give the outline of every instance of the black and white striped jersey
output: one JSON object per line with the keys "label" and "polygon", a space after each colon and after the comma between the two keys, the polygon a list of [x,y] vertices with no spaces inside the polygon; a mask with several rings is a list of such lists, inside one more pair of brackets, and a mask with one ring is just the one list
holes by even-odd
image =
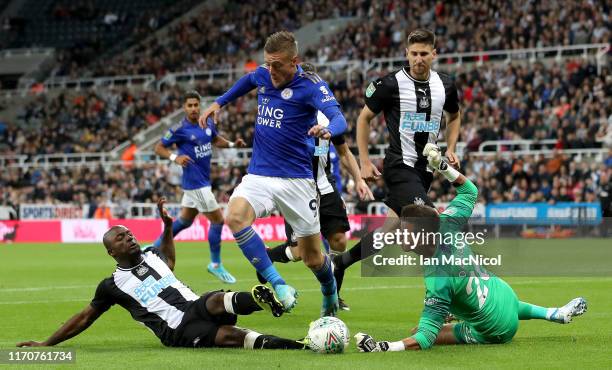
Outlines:
{"label": "black and white striped jersey", "polygon": [[[335,178],[331,171],[330,146],[330,142],[337,146],[345,143],[344,135],[337,135],[339,136],[332,137],[331,140],[327,140],[316,138],[314,139],[315,149],[315,153],[313,157],[313,174],[317,185],[317,189],[320,195],[324,195],[332,193],[336,191],[335,182]],[[327,127],[329,125],[329,121],[323,113],[319,111],[317,118],[317,124]]]}
{"label": "black and white striped jersey", "polygon": [[199,296],[177,279],[166,263],[165,256],[155,248],[149,248],[142,254],[143,260],[140,264],[130,269],[117,268],[111,277],[104,279],[98,286],[94,298],[91,303],[94,308],[102,312],[107,311],[112,305],[117,304],[128,310],[133,318],[147,327],[166,345],[172,345],[177,328],[181,322],[187,309]]}
{"label": "black and white striped jersey", "polygon": [[385,168],[401,168],[407,166],[423,170],[427,169],[427,159],[421,154],[426,143],[436,143],[442,122],[443,112],[456,113],[459,109],[457,91],[454,83],[448,75],[431,70],[429,79],[425,81],[417,80],[410,76],[408,66],[382,77],[369,85],[365,94],[365,103],[370,110],[375,113],[383,112],[389,133],[390,141],[385,157]]}

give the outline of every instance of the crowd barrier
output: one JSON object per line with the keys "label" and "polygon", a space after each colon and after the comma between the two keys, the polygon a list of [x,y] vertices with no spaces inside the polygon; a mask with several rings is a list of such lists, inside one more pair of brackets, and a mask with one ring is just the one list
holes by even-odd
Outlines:
{"label": "crowd barrier", "polygon": [[[31,242],[65,242],[69,243],[88,242],[101,242],[104,233],[110,226],[123,225],[131,229],[139,241],[146,242],[156,239],[163,230],[162,221],[158,218],[126,219],[98,219],[65,218],[61,219],[8,221],[0,221],[0,241]],[[597,225],[603,223],[600,203],[561,203],[551,205],[544,203],[508,203],[485,205],[477,203],[471,218],[471,224],[510,225],[546,225],[550,226]],[[254,228],[264,241],[285,240],[284,218],[276,216],[256,220]],[[178,234],[175,240],[184,241],[203,241],[208,239],[209,220],[201,216],[194,221],[191,227]],[[346,237],[355,237],[354,233],[360,230],[363,219],[382,216],[360,215],[349,215],[351,228]],[[222,240],[227,241],[234,240],[228,225],[223,225]],[[64,208],[61,213],[69,217],[74,213],[74,209]],[[436,205],[441,212],[446,207],[447,203],[441,203]],[[53,212],[41,212],[40,215],[57,215],[57,209]]]}

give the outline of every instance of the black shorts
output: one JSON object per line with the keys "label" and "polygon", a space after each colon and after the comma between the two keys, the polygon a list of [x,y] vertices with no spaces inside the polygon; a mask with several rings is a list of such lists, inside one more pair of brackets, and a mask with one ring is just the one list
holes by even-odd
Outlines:
{"label": "black shorts", "polygon": [[[327,239],[332,235],[338,232],[345,232],[350,230],[350,225],[347,214],[345,204],[339,193],[334,186],[334,192],[320,196],[319,212],[320,220],[320,226],[321,234]],[[287,240],[290,241],[290,245],[294,246],[297,245],[297,241],[294,235],[291,226],[285,221],[285,229]]]}
{"label": "black shorts", "polygon": [[213,294],[224,291],[220,290],[208,292],[204,294],[190,305],[187,310],[180,325],[177,327],[176,339],[173,346],[178,347],[211,347],[215,346],[215,337],[220,326],[227,325],[235,325],[237,322],[237,315],[228,313],[224,313],[220,315],[211,315],[206,308],[206,302]]}
{"label": "black shorts", "polygon": [[434,206],[428,196],[428,192],[433,178],[433,174],[425,170],[417,169],[408,166],[400,167],[384,168],[384,178],[388,191],[384,203],[399,216],[401,216],[401,210],[404,206],[412,204],[424,204],[432,207]]}

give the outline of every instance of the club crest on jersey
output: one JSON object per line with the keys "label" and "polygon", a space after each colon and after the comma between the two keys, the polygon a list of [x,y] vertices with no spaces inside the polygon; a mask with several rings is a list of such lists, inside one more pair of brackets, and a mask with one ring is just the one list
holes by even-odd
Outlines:
{"label": "club crest on jersey", "polygon": [[414,202],[415,205],[424,205],[425,203],[425,202],[422,198],[418,197],[415,197]]}
{"label": "club crest on jersey", "polygon": [[293,90],[289,88],[285,88],[281,93],[282,98],[286,100],[290,99],[291,98],[293,94]]}
{"label": "club crest on jersey", "polygon": [[367,88],[365,93],[366,97],[370,98],[374,93],[376,91],[376,87],[375,87],[374,83],[370,83],[370,84]]}
{"label": "club crest on jersey", "polygon": [[208,127],[205,131],[207,136],[211,136],[212,134],[212,130],[209,128]]}
{"label": "club crest on jersey", "polygon": [[136,269],[136,273],[138,276],[142,276],[146,274],[149,270],[149,268],[145,266],[140,266]]}
{"label": "club crest on jersey", "polygon": [[424,109],[429,107],[430,105],[429,99],[426,97],[424,97],[420,99],[419,103],[419,107]]}

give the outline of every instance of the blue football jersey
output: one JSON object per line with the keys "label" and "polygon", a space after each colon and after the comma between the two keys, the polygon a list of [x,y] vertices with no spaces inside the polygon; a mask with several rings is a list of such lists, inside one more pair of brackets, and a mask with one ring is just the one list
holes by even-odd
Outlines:
{"label": "blue football jersey", "polygon": [[168,147],[175,143],[178,148],[178,155],[187,155],[195,162],[183,167],[182,184],[182,188],[186,190],[198,189],[203,187],[210,186],[210,165],[212,153],[212,141],[217,135],[217,131],[212,119],[208,119],[206,129],[201,129],[197,123],[191,123],[185,117],[181,122],[171,128],[170,127],[161,140],[163,146]]}
{"label": "blue football jersey", "polygon": [[269,71],[264,66],[260,66],[253,72],[249,76],[251,84],[257,88],[257,97],[258,101],[252,157],[248,169],[248,173],[264,176],[288,178],[313,178],[312,163],[313,148],[307,131],[317,123],[317,110],[323,110],[330,106],[339,106],[327,83],[314,73],[306,73],[299,66],[293,79],[284,87],[277,89],[273,86]]}

